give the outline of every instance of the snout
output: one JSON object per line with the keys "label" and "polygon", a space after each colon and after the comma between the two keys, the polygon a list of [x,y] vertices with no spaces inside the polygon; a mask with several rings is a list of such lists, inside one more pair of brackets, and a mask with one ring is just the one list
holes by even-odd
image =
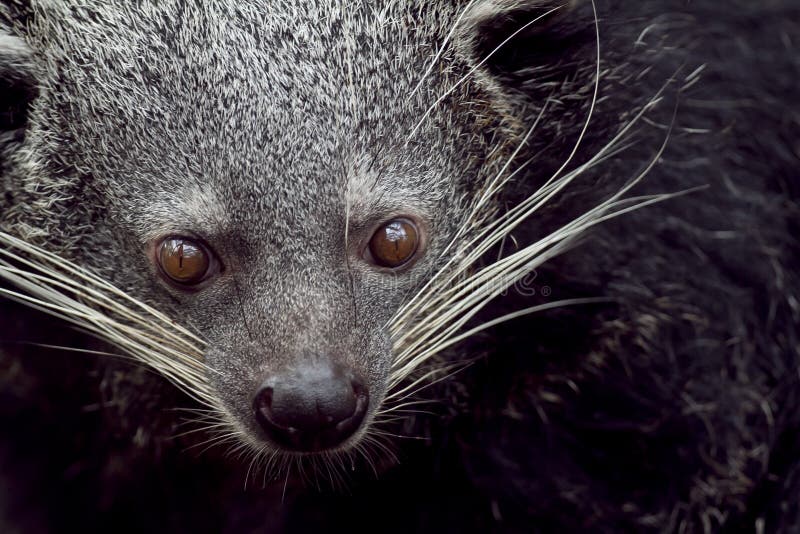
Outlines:
{"label": "snout", "polygon": [[255,394],[253,404],[255,418],[269,439],[288,450],[303,452],[318,451],[333,448],[344,442],[357,431],[364,419],[369,403],[369,392],[363,381],[347,368],[324,359],[305,363],[276,373],[266,379]]}

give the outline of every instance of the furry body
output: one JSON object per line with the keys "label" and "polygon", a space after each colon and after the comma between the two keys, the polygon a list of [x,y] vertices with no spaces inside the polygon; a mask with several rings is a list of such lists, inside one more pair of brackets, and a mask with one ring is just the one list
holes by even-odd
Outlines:
{"label": "furry body", "polygon": [[[448,349],[435,364],[482,357],[474,366],[419,393],[443,401],[389,429],[417,440],[396,438],[400,464],[385,456],[377,460],[378,481],[360,464],[348,495],[304,490],[289,479],[241,490],[248,466],[215,450],[198,455],[181,451],[203,437],[174,438],[181,415],[163,410],[193,404],[163,379],[124,362],[29,347],[15,340],[103,349],[69,331],[42,332],[43,318],[3,302],[3,425],[15,432],[0,448],[0,466],[9,496],[0,506],[0,525],[22,531],[108,528],[120,522],[136,529],[241,531],[374,528],[390,519],[390,529],[439,531],[625,530],[790,532],[800,528],[800,404],[798,339],[797,208],[800,116],[793,106],[799,74],[800,10],[789,1],[724,8],[709,2],[599,2],[600,56],[599,100],[572,167],[596,154],[641,109],[660,95],[617,152],[587,170],[482,261],[549,234],[618,190],[657,157],[657,165],[630,194],[643,195],[701,189],[604,222],[564,253],[537,269],[533,298],[513,290],[481,311],[475,323],[552,298],[604,297],[604,303],[564,308],[506,323]],[[3,8],[9,34],[20,34],[35,55],[14,68],[37,80],[26,123],[4,137],[2,228],[91,268],[135,296],[196,323],[213,348],[206,357],[231,367],[215,386],[234,418],[241,386],[258,357],[247,347],[241,316],[259,318],[264,354],[285,355],[286,339],[269,331],[293,331],[304,320],[315,338],[294,341],[314,345],[341,321],[361,321],[362,338],[341,340],[373,376],[385,376],[388,362],[368,359],[390,341],[379,328],[415,282],[401,279],[390,293],[369,272],[311,269],[337,257],[342,246],[308,220],[345,227],[344,204],[361,217],[407,204],[431,217],[433,259],[456,230],[481,182],[498,170],[540,112],[541,124],[514,163],[534,158],[494,202],[499,213],[525,198],[567,159],[591,109],[595,70],[593,10],[581,1],[524,32],[481,65],[479,61],[508,35],[552,6],[543,2],[486,2],[466,20],[436,68],[412,91],[466,3],[355,9],[351,13],[323,3],[269,6],[282,16],[263,18],[225,5],[193,11],[179,1],[161,19],[144,12],[40,5],[32,14],[14,1]],[[154,281],[144,255],[131,254],[165,221],[210,227],[242,263],[268,266],[244,272],[240,310],[205,296],[193,300],[171,294]],[[429,112],[427,107],[477,65],[469,81]],[[376,167],[391,177],[370,197]],[[402,143],[421,119],[425,123],[409,146]],[[294,304],[311,299],[316,307],[301,310]],[[219,49],[197,47],[198,35]],[[268,305],[256,290],[272,292]]]}

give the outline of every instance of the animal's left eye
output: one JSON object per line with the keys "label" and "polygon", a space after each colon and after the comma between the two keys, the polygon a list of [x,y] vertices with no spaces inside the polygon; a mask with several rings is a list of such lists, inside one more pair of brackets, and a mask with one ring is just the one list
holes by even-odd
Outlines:
{"label": "animal's left eye", "polygon": [[419,248],[420,235],[416,225],[410,219],[398,218],[384,224],[376,230],[369,242],[369,251],[373,262],[382,267],[397,268],[407,263],[414,258]]}
{"label": "animal's left eye", "polygon": [[204,244],[189,238],[177,236],[162,239],[156,251],[156,259],[159,265],[161,273],[170,281],[183,286],[196,286],[210,276],[214,260],[213,255]]}

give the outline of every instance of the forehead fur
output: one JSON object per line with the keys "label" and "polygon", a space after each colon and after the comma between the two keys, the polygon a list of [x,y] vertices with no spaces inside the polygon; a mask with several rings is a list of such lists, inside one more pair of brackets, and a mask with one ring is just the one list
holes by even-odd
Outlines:
{"label": "forehead fur", "polygon": [[[459,80],[446,71],[423,76],[463,6],[454,3],[338,2],[212,2],[188,5],[184,2],[117,2],[80,3],[46,2],[38,4],[28,38],[52,78],[42,82],[49,87],[38,107],[41,113],[57,110],[50,118],[68,147],[61,152],[71,165],[88,172],[114,194],[113,198],[137,214],[129,223],[142,225],[143,215],[162,216],[152,203],[173,207],[177,193],[197,208],[197,198],[216,198],[220,217],[247,223],[248,214],[292,209],[305,205],[304,217],[340,217],[345,204],[367,218],[368,212],[421,202],[421,209],[433,209],[465,167],[459,145],[452,142],[465,121],[456,121],[454,104],[443,102],[433,113],[425,114],[431,103]],[[408,91],[424,79],[416,92]]]}
{"label": "forehead fur", "polygon": [[[470,13],[490,1],[360,2],[345,5],[335,2],[124,2],[119,0],[99,2],[33,2],[29,13],[17,4],[0,13],[32,50],[40,94],[33,103],[19,167],[30,180],[53,185],[30,185],[45,193],[48,210],[25,210],[25,228],[36,227],[41,235],[60,235],[64,220],[96,220],[100,211],[110,210],[112,226],[125,225],[141,238],[160,232],[164,214],[171,214],[175,226],[198,212],[198,198],[216,199],[213,223],[262,235],[264,221],[289,221],[282,230],[289,231],[298,217],[344,221],[345,217],[365,221],[414,204],[419,211],[436,214],[437,222],[459,224],[453,213],[469,202],[470,194],[501,167],[520,135],[503,95],[472,68],[477,62],[469,54]],[[95,202],[73,206],[69,198],[95,198]],[[59,190],[58,199],[46,192]]]}
{"label": "forehead fur", "polygon": [[[322,2],[283,5],[279,2],[240,3],[216,2],[185,7],[182,2],[148,7],[146,3],[119,2],[115,7],[106,2],[96,7],[53,3],[41,7],[30,34],[36,48],[53,67],[47,70],[57,77],[64,107],[90,113],[82,117],[98,119],[93,125],[102,132],[112,120],[115,126],[163,128],[186,121],[195,121],[173,130],[197,132],[197,139],[180,139],[207,148],[220,143],[258,143],[260,148],[298,152],[308,148],[309,134],[313,134],[315,148],[321,151],[330,148],[319,143],[358,145],[357,131],[370,130],[374,140],[386,139],[388,146],[399,129],[408,131],[434,95],[422,93],[415,95],[416,101],[410,101],[408,87],[413,86],[439,40],[439,34],[428,23],[423,31],[398,31],[398,23],[414,29],[414,20],[401,20],[425,14],[406,8],[399,12],[395,2],[382,9],[372,3],[358,3],[346,9]],[[239,122],[244,111],[251,127],[244,137]]]}

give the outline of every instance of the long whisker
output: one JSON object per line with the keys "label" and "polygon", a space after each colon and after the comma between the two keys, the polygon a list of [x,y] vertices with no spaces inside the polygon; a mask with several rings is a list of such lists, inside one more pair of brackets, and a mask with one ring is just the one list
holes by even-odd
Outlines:
{"label": "long whisker", "polygon": [[550,234],[506,257],[499,255],[496,261],[482,268],[475,268],[490,249],[501,243],[522,223],[547,204],[579,176],[627,147],[626,139],[633,127],[661,100],[663,91],[675,80],[669,79],[640,111],[587,161],[567,171],[586,135],[598,100],[601,62],[600,30],[596,7],[593,0],[596,51],[594,85],[586,119],[569,154],[556,170],[533,194],[504,213],[490,219],[485,215],[494,197],[510,179],[507,171],[545,113],[546,105],[542,108],[532,127],[494,177],[489,181],[475,201],[468,219],[448,246],[458,242],[461,252],[456,252],[392,318],[389,324],[395,349],[395,357],[389,381],[389,393],[381,416],[392,412],[391,403],[402,401],[419,393],[420,386],[447,370],[432,368],[407,383],[408,377],[436,355],[469,337],[502,323],[530,314],[565,306],[595,304],[610,302],[608,298],[573,299],[536,305],[495,318],[463,331],[463,327],[494,298],[516,283],[538,266],[573,246],[577,239],[593,227],[610,219],[689,192],[622,198],[634,187],[643,180],[659,161],[670,139],[672,128],[671,124],[662,144],[645,167],[609,197]]}
{"label": "long whisker", "polygon": [[168,379],[188,395],[203,404],[213,408],[216,404],[206,374],[217,372],[202,361],[202,340],[147,304],[140,302],[94,274],[54,254],[5,233],[0,233],[0,280],[19,290],[0,287],[0,295],[73,324],[81,331],[104,340],[119,348],[125,356],[149,366]]}

